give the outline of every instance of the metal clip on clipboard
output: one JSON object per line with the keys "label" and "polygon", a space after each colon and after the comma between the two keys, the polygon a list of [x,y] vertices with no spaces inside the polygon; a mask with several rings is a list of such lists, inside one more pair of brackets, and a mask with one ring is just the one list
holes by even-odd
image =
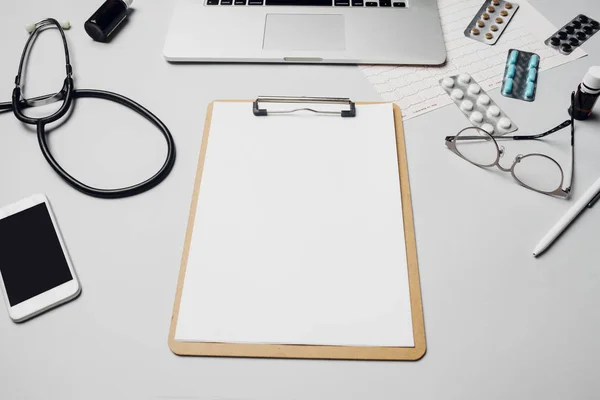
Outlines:
{"label": "metal clip on clipboard", "polygon": [[[356,110],[355,103],[348,98],[313,97],[299,97],[277,96],[259,96],[253,103],[253,112],[255,116],[265,116],[273,114],[288,114],[300,111],[308,111],[319,114],[334,115],[339,115],[342,117],[356,117]],[[276,110],[268,111],[267,109],[259,107],[259,103],[283,103],[306,104],[332,104],[347,105],[349,109],[337,111],[321,110],[317,110],[313,108],[306,107],[296,108],[292,108],[288,110]]]}

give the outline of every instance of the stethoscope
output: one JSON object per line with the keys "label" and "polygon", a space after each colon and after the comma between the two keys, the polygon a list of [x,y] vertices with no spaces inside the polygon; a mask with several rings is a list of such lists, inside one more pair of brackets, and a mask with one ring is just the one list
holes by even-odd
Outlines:
{"label": "stethoscope", "polygon": [[[153,188],[164,180],[173,168],[176,155],[174,140],[166,125],[147,109],[127,97],[112,92],[89,89],[74,89],[73,70],[70,61],[69,52],[63,28],[59,22],[54,19],[50,18],[28,26],[27,27],[30,34],[22,54],[11,102],[0,103],[0,112],[12,110],[16,118],[23,123],[36,126],[39,146],[46,160],[60,177],[77,190],[88,195],[101,198],[122,198],[139,194]],[[160,130],[167,142],[167,157],[161,168],[151,177],[144,181],[134,185],[117,189],[100,189],[89,186],[77,180],[62,168],[54,158],[48,146],[46,131],[46,125],[56,121],[65,115],[71,107],[73,100],[79,98],[100,98],[118,103],[134,111],[149,121]],[[62,88],[58,93],[27,99],[23,97],[21,89],[21,78],[27,56],[38,34],[45,29],[53,26],[58,29],[62,38],[64,48],[66,67],[66,76]],[[40,118],[32,118],[23,113],[24,109],[53,103],[59,101],[63,101],[61,107],[51,115]]]}

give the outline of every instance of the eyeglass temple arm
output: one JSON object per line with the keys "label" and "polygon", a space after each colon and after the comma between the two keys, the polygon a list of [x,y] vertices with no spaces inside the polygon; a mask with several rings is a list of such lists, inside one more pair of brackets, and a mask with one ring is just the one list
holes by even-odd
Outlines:
{"label": "eyeglass temple arm", "polygon": [[[547,136],[560,130],[568,126],[573,124],[571,120],[566,120],[557,126],[543,133],[535,135],[506,136],[492,136],[496,140],[532,140],[541,138]],[[482,140],[486,138],[482,136],[460,136],[460,140]],[[452,142],[458,137],[456,136],[448,136],[445,138],[446,142]]]}
{"label": "eyeglass temple arm", "polygon": [[[572,124],[572,120],[566,120],[557,126],[543,133],[535,135],[521,135],[517,136],[505,137],[505,139],[522,140],[532,140],[541,138],[547,136],[560,130]],[[503,137],[494,137],[497,139],[503,139]]]}
{"label": "eyeglass temple arm", "polygon": [[569,193],[570,193],[572,189],[573,185],[574,173],[575,160],[574,162],[575,157],[574,144],[574,125],[575,124],[571,123],[571,178],[569,184],[569,186],[564,190]]}
{"label": "eyeglass temple arm", "polygon": [[[511,138],[515,140],[528,140],[541,138],[547,136],[560,130],[570,125],[571,125],[572,147],[574,144],[574,119],[572,115],[570,119],[563,122],[554,128],[546,132],[540,134],[534,135],[530,135],[512,136]],[[572,92],[571,97],[571,109],[574,105],[575,92]]]}
{"label": "eyeglass temple arm", "polygon": [[[574,121],[573,112],[571,111],[570,116],[571,116],[570,120],[565,121],[561,124],[549,131],[545,133],[535,136],[542,137],[548,135],[557,131],[567,126],[571,125],[571,171],[570,176],[569,185],[564,191],[568,194],[570,194],[573,186],[574,170],[575,162],[574,139]],[[575,91],[571,92],[571,110],[574,109]]]}
{"label": "eyeglass temple arm", "polygon": [[575,92],[573,91],[571,95],[571,120],[570,118],[571,125],[571,178],[568,187],[564,190],[569,193],[570,193],[572,189],[573,185],[573,180],[575,175],[574,172],[575,160],[574,162],[575,157],[574,144],[574,118],[573,116],[574,108]]}

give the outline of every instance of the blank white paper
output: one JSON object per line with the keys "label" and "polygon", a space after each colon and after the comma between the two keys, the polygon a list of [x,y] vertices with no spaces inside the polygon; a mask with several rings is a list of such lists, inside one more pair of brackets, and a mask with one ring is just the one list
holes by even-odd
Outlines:
{"label": "blank white paper", "polygon": [[208,144],[175,337],[179,341],[367,346],[414,346],[395,134],[392,105],[359,105],[355,119],[306,113],[260,117],[253,116],[250,103],[218,103],[214,105]]}

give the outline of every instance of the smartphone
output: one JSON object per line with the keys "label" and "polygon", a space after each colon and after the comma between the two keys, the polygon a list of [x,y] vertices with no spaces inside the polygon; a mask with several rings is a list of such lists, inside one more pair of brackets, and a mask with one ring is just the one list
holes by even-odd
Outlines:
{"label": "smartphone", "polygon": [[16,322],[21,322],[75,298],[80,294],[81,288],[46,196],[37,194],[0,209],[0,284],[10,318]]}

